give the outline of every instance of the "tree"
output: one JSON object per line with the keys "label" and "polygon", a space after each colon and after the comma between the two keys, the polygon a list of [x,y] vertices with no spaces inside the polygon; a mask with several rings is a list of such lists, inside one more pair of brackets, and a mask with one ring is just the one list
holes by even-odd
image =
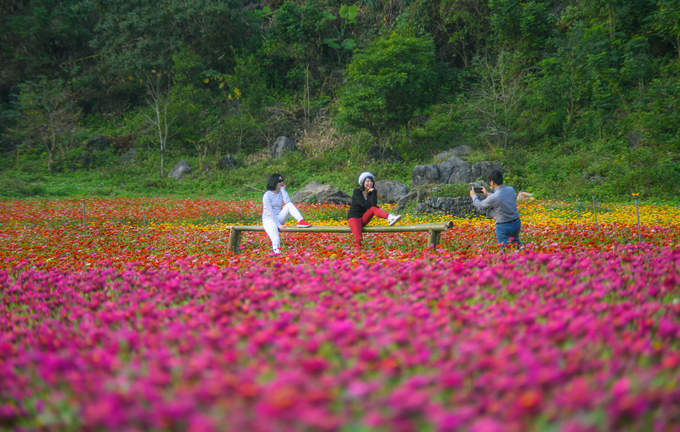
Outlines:
{"label": "tree", "polygon": [[474,90],[476,101],[471,104],[482,116],[486,124],[487,134],[491,135],[500,146],[507,147],[512,131],[512,114],[515,107],[522,98],[521,87],[524,73],[514,70],[511,55],[504,50],[492,61],[485,57],[479,57],[475,60],[477,72],[481,80]]}
{"label": "tree", "polygon": [[80,0],[66,0],[60,1],[50,0],[34,1],[0,0],[0,64],[2,64],[2,72],[0,79],[0,87],[11,87],[15,84],[24,80],[30,80],[37,76],[46,75],[50,77],[72,71],[77,61],[79,66],[83,66],[82,60],[91,58],[92,51],[88,45],[93,25],[91,16],[79,8]]}
{"label": "tree", "polygon": [[653,28],[657,33],[666,39],[670,40],[676,49],[678,57],[678,61],[680,66],[680,4],[674,0],[659,0],[657,3],[659,10],[654,13]]}
{"label": "tree", "polygon": [[337,121],[341,124],[368,130],[383,153],[396,142],[398,132],[409,123],[415,114],[435,101],[438,76],[435,67],[435,58],[434,45],[431,39],[424,37],[417,37],[393,33],[377,40],[364,51],[355,55],[347,69],[345,85],[342,90]]}
{"label": "tree", "polygon": [[172,109],[175,102],[171,88],[170,80],[167,76],[164,78],[163,74],[154,70],[150,76],[145,80],[146,89],[149,99],[147,101],[152,110],[152,115],[145,114],[146,118],[153,126],[159,137],[160,150],[161,154],[161,164],[160,171],[162,177],[164,174],[164,157],[168,139],[177,134],[184,126],[174,127],[175,123],[181,118],[182,113]]}
{"label": "tree", "polygon": [[489,2],[478,0],[442,0],[440,8],[440,14],[445,27],[444,32],[449,36],[448,43],[451,48],[462,61],[464,67],[468,67],[470,59],[485,46],[489,25]]}
{"label": "tree", "polygon": [[66,135],[71,133],[77,114],[74,108],[73,98],[69,88],[63,80],[48,80],[44,79],[38,83],[29,82],[21,84],[18,102],[18,106],[20,114],[20,120],[16,130],[30,143],[33,139],[43,144],[47,151],[48,159],[47,163],[49,172],[54,170],[54,155],[59,148]]}
{"label": "tree", "polygon": [[[339,14],[342,19],[347,20],[342,25],[336,37],[323,39],[323,43],[335,50],[338,56],[338,63],[342,63],[342,58],[345,51],[349,51],[355,48],[357,44],[353,38],[346,38],[345,33],[346,28],[351,24],[356,24],[356,17],[358,13],[358,6],[349,6],[343,5],[340,9]],[[333,20],[335,16],[329,13],[329,18]]]}
{"label": "tree", "polygon": [[[234,0],[217,1],[199,0],[189,2],[178,0],[162,0],[158,2],[147,0],[82,0],[83,8],[88,8],[98,19],[90,44],[96,51],[103,81],[118,86],[121,78],[152,70],[168,70],[172,67],[173,57],[183,46],[197,53],[209,67],[227,66],[232,50],[246,47],[258,32],[259,20],[242,10],[240,1]],[[127,85],[136,83],[126,81]]]}

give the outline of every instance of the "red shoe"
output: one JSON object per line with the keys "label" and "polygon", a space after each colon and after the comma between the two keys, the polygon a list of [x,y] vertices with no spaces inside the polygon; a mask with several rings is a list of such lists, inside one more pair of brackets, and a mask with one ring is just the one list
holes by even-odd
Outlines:
{"label": "red shoe", "polygon": [[302,228],[309,228],[313,226],[307,222],[303,219],[304,220],[299,221],[297,227]]}

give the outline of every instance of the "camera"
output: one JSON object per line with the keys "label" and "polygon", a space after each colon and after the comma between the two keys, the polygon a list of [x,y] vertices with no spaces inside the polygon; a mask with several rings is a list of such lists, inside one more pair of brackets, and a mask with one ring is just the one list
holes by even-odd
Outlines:
{"label": "camera", "polygon": [[483,191],[481,187],[474,187],[474,192],[477,194],[483,194]]}

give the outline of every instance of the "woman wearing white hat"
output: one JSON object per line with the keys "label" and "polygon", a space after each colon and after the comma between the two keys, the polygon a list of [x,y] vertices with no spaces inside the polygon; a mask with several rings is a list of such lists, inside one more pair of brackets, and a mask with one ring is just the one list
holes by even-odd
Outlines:
{"label": "woman wearing white hat", "polygon": [[392,226],[401,219],[401,215],[388,214],[377,206],[377,192],[374,188],[374,176],[369,172],[363,172],[359,177],[358,182],[361,188],[356,188],[353,193],[352,200],[348,215],[348,223],[353,235],[355,239],[355,245],[358,249],[362,247],[362,238],[363,226],[366,226],[374,216],[388,220],[389,225]]}

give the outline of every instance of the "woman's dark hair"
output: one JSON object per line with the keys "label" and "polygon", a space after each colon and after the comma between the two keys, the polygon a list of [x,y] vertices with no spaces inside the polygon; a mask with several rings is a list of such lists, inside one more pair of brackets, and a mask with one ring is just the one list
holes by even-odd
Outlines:
{"label": "woman's dark hair", "polygon": [[361,185],[360,189],[362,192],[366,190],[366,189],[363,183],[365,183],[366,180],[370,178],[373,182],[375,187],[375,181],[373,177],[371,176],[367,176],[363,181],[362,185]]}
{"label": "woman's dark hair", "polygon": [[492,180],[495,184],[500,185],[502,185],[504,180],[503,179],[503,175],[500,171],[496,170],[495,170],[489,175],[489,180]]}
{"label": "woman's dark hair", "polygon": [[271,191],[275,190],[280,178],[284,177],[279,174],[272,174],[269,178],[268,182],[267,183],[267,191]]}

